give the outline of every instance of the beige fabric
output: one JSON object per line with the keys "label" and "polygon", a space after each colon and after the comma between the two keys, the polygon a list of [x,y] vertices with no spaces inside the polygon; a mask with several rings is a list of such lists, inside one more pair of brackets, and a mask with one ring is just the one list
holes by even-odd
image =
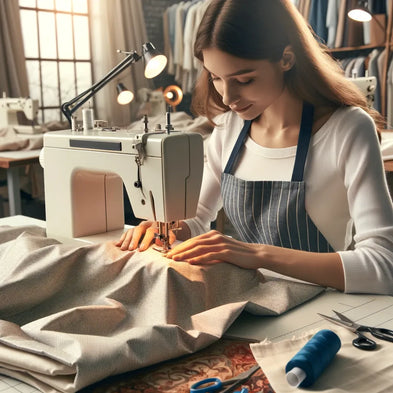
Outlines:
{"label": "beige fabric", "polygon": [[51,121],[44,124],[40,125],[43,133],[33,134],[28,134],[18,133],[16,129],[12,126],[0,128],[0,151],[30,150],[34,150],[42,148],[43,144],[43,134],[44,132],[60,130],[68,128],[68,122]]}
{"label": "beige fabric", "polygon": [[43,236],[43,230],[36,227],[10,227],[2,226],[0,233],[0,372],[28,382],[45,392],[74,392],[105,377],[136,369],[196,351],[212,343],[220,337],[244,309],[260,315],[278,315],[320,293],[323,289],[315,286],[278,280],[267,281],[258,271],[241,269],[229,264],[220,264],[208,267],[191,266],[185,263],[169,261],[153,249],[143,252],[124,252],[110,243],[77,247],[58,243]]}
{"label": "beige fabric", "polygon": [[38,135],[20,134],[15,131],[11,126],[6,128],[0,128],[0,151],[30,150],[40,149],[43,145],[43,135]]}
{"label": "beige fabric", "polygon": [[326,325],[317,330],[312,331],[300,337],[275,343],[263,342],[250,345],[255,358],[267,377],[275,393],[286,393],[303,391],[301,389],[292,387],[286,382],[285,367],[288,362],[306,343],[317,331],[325,328],[335,331],[341,339],[341,347],[332,362],[312,386],[307,388],[307,392],[344,393],[380,393],[393,391],[393,343],[376,339],[379,346],[376,351],[366,351],[357,349],[352,345],[352,341],[356,336],[346,329],[326,323]]}

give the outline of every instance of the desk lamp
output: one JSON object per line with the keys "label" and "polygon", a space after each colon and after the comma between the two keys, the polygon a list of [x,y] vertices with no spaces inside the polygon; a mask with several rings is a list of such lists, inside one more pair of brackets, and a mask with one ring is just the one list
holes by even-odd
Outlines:
{"label": "desk lamp", "polygon": [[[373,20],[379,28],[381,33],[385,31],[385,27],[377,17],[371,13],[367,0],[358,0],[357,5],[357,6],[348,11],[348,17],[355,21],[360,22],[369,22]],[[376,31],[374,34],[378,34],[380,32]],[[386,38],[383,38],[383,42],[384,40]],[[372,30],[371,34],[373,34]],[[378,38],[377,41],[379,42]]]}
{"label": "desk lamp", "polygon": [[372,17],[372,15],[368,7],[368,0],[359,0],[358,3],[357,7],[353,8],[354,9],[349,10],[348,15],[350,18],[356,21],[363,22],[367,22],[371,21]]}
{"label": "desk lamp", "polygon": [[133,92],[132,92],[126,88],[126,86],[122,83],[118,83],[116,87],[116,89],[118,94],[117,98],[117,102],[121,105],[125,105],[129,103],[133,100],[134,96]]}
{"label": "desk lamp", "polygon": [[135,51],[127,52],[118,50],[118,52],[127,54],[126,58],[117,65],[110,71],[99,81],[89,88],[71,100],[61,105],[61,110],[71,125],[72,114],[94,95],[111,80],[119,74],[131,64],[136,62],[143,58],[144,58],[146,64],[144,73],[145,77],[149,79],[153,78],[161,73],[167,64],[167,58],[158,52],[152,43],[148,42],[142,46],[142,56]]}
{"label": "desk lamp", "polygon": [[166,87],[163,92],[164,98],[167,104],[168,104],[175,110],[176,106],[180,104],[183,98],[183,93],[180,87],[175,85],[171,85],[167,87]]}

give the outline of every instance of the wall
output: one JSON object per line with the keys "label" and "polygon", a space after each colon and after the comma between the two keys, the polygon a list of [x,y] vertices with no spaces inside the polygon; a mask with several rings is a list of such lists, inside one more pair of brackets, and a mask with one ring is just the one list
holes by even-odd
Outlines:
{"label": "wall", "polygon": [[145,17],[145,21],[148,39],[155,45],[158,50],[163,51],[164,46],[163,39],[163,29],[162,16],[165,9],[171,5],[179,2],[179,0],[142,0],[143,9]]}

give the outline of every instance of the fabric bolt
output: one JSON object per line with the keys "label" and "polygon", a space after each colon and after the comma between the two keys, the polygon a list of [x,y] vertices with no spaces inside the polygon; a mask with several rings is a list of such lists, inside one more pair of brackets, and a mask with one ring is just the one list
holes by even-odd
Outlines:
{"label": "fabric bolt", "polygon": [[60,243],[44,236],[44,229],[36,227],[14,227],[2,226],[0,230],[0,372],[28,383],[45,392],[74,392],[106,377],[138,369],[197,351],[217,341],[243,310],[260,315],[278,315],[315,296],[323,291],[321,287],[265,277],[258,271],[242,269],[226,263],[205,267],[170,261],[152,249],[142,252],[123,252],[111,242],[77,247]]}

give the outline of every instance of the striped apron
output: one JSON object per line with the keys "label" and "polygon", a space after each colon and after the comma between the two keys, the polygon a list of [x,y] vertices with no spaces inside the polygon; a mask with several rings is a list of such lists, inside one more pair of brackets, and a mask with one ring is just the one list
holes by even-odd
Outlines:
{"label": "striped apron", "polygon": [[246,181],[235,177],[231,173],[241,150],[248,136],[251,122],[246,120],[221,177],[221,189],[224,211],[241,238],[244,242],[266,244],[301,250],[317,252],[333,252],[334,250],[310,218],[305,207],[305,184],[303,180],[304,169],[311,137],[314,107],[304,102],[294,167],[291,181]]}

